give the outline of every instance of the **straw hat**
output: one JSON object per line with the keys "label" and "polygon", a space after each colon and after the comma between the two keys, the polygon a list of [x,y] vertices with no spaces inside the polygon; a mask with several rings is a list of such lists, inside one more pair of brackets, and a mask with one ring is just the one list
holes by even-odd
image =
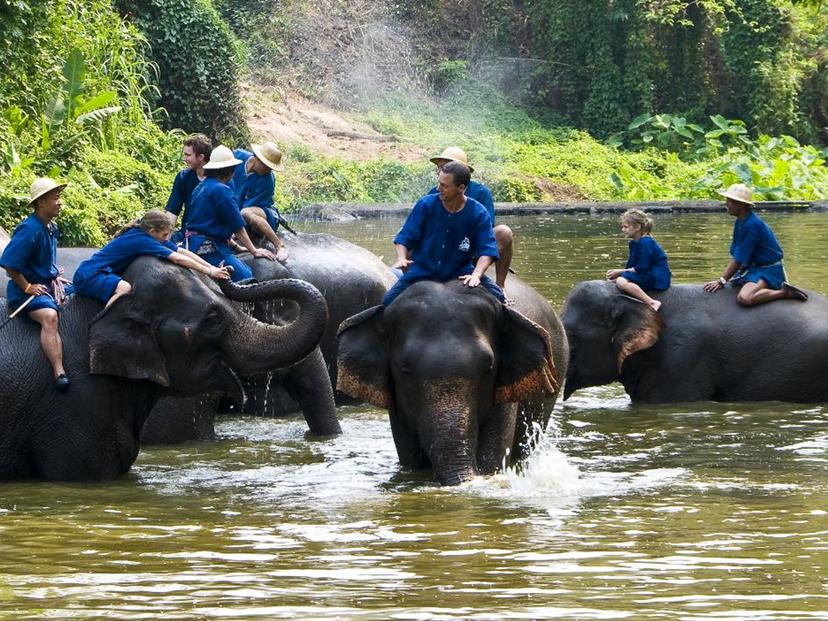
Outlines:
{"label": "straw hat", "polygon": [[466,154],[460,147],[448,147],[439,155],[431,158],[430,161],[438,166],[440,162],[453,161],[457,161],[462,163],[469,167],[470,172],[475,171],[468,163],[468,159]]}
{"label": "straw hat", "polygon": [[212,150],[210,157],[210,161],[203,166],[204,169],[222,169],[232,167],[241,163],[241,160],[237,159],[229,148],[223,145],[219,145]]}
{"label": "straw hat", "polygon": [[721,196],[749,205],[754,205],[752,198],[752,190],[747,185],[738,183],[732,185],[724,191],[719,190],[718,192]]}
{"label": "straw hat", "polygon": [[47,177],[35,179],[30,188],[30,198],[29,205],[33,204],[36,200],[54,190],[63,190],[68,185],[65,183],[59,183],[52,179]]}
{"label": "straw hat", "polygon": [[281,162],[282,154],[274,142],[266,142],[262,144],[251,144],[252,150],[257,158],[271,170],[282,170]]}

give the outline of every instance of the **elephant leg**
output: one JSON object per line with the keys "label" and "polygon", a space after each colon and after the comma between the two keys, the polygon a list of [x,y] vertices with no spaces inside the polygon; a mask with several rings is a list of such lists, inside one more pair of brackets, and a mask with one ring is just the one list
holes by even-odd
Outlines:
{"label": "elephant leg", "polygon": [[539,400],[529,400],[516,404],[517,417],[513,444],[511,453],[513,461],[519,461],[526,458],[537,440],[536,433],[545,431],[554,405],[554,400],[541,399]]}
{"label": "elephant leg", "polygon": [[400,464],[404,467],[416,470],[432,468],[428,458],[420,446],[417,433],[411,429],[405,417],[391,409],[389,412],[389,416],[392,433]]}
{"label": "elephant leg", "polygon": [[479,431],[477,461],[479,474],[492,474],[501,468],[505,457],[507,466],[512,462],[513,457],[511,453],[514,441],[517,418],[517,403],[504,403],[494,407],[491,414],[481,426]]}
{"label": "elephant leg", "polygon": [[334,435],[342,433],[341,427],[337,417],[333,392],[327,367],[319,347],[317,347],[306,359],[290,368],[285,385],[291,397],[297,401],[302,411],[311,432],[317,435]]}
{"label": "elephant leg", "polygon": [[193,441],[211,442],[216,440],[214,425],[215,414],[218,408],[218,399],[213,396],[200,396],[196,397],[164,397],[157,402],[144,424],[141,433],[142,444],[165,445]]}

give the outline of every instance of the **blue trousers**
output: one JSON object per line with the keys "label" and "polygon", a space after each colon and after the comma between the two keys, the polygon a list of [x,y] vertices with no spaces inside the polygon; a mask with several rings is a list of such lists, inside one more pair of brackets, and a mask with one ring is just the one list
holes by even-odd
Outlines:
{"label": "blue trousers", "polygon": [[[412,275],[409,277],[410,272],[404,274],[389,290],[385,295],[383,299],[383,303],[386,307],[403,292],[407,288],[416,282],[424,280],[436,280],[425,276]],[[501,288],[493,281],[489,277],[484,275],[481,279],[481,286],[483,287],[498,299],[501,303],[505,303],[505,296]]]}

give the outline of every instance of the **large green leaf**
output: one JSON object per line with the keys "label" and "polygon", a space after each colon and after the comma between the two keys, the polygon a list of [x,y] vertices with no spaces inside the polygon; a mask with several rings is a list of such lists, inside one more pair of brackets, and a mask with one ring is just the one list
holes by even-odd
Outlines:
{"label": "large green leaf", "polygon": [[75,123],[79,125],[84,125],[105,120],[118,112],[122,109],[121,106],[112,106],[110,107],[96,109],[81,115],[76,118]]}
{"label": "large green leaf", "polygon": [[711,121],[722,130],[727,131],[729,130],[731,126],[727,119],[722,116],[718,114],[716,115],[710,116]]}
{"label": "large green leaf", "polygon": [[628,129],[630,130],[635,129],[648,122],[653,118],[650,114],[645,113],[638,116],[629,124]]}
{"label": "large green leaf", "polygon": [[73,110],[76,105],[77,100],[83,89],[84,65],[83,53],[78,48],[74,48],[70,53],[63,68],[63,75],[66,80],[65,89],[65,96],[67,118],[70,119],[74,118]]}
{"label": "large green leaf", "polygon": [[102,92],[78,105],[75,111],[76,115],[80,116],[90,111],[106,106],[114,101],[117,101],[118,96],[116,91],[112,90]]}

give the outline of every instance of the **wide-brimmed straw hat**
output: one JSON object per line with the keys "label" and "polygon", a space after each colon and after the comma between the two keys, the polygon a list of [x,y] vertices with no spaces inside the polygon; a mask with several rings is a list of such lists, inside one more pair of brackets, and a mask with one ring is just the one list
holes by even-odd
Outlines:
{"label": "wide-brimmed straw hat", "polygon": [[754,205],[752,198],[752,190],[746,184],[737,183],[730,186],[725,191],[719,190],[718,192],[721,196],[749,205]]}
{"label": "wide-brimmed straw hat", "polygon": [[241,163],[241,160],[237,159],[229,148],[223,145],[219,145],[212,150],[210,157],[210,161],[203,166],[203,168],[211,170],[216,169],[222,169],[232,167]]}
{"label": "wide-brimmed straw hat", "polygon": [[431,162],[437,165],[441,162],[452,161],[457,161],[467,166],[472,173],[474,169],[468,164],[468,159],[466,154],[460,147],[447,147],[440,155],[430,158]]}
{"label": "wide-brimmed straw hat", "polygon": [[257,158],[271,170],[282,170],[281,160],[282,154],[274,142],[266,142],[261,144],[251,144],[252,150]]}
{"label": "wide-brimmed straw hat", "polygon": [[44,177],[35,179],[30,188],[30,198],[29,205],[33,204],[36,200],[54,190],[63,190],[67,185],[67,183],[60,183],[48,177]]}

